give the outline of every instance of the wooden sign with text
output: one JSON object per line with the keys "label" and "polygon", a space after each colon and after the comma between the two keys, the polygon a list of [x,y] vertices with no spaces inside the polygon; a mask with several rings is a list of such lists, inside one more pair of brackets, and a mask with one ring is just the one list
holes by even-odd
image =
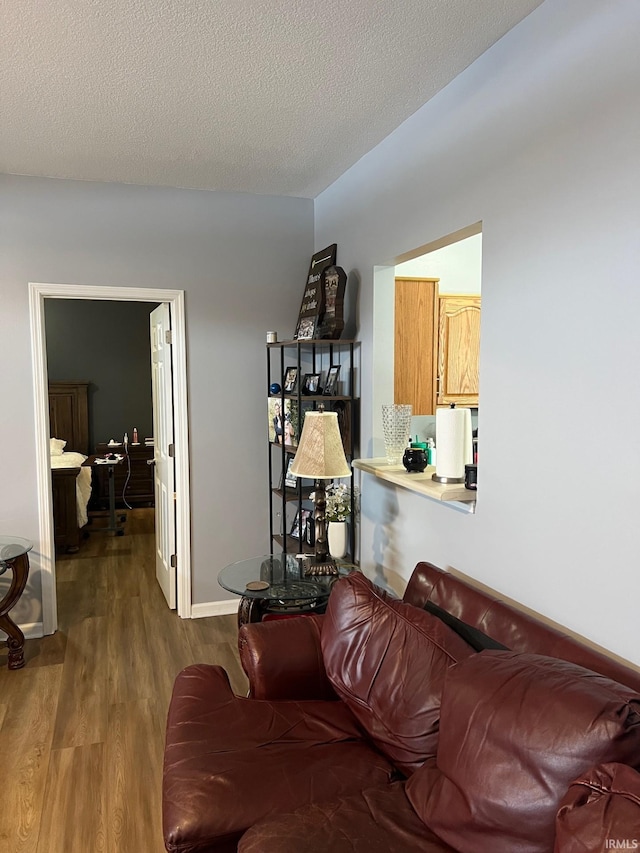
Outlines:
{"label": "wooden sign with text", "polygon": [[337,249],[337,244],[333,244],[325,249],[313,255],[304,292],[294,339],[299,340],[309,340],[314,339],[318,325],[324,312],[324,300],[323,273],[326,268],[335,265]]}

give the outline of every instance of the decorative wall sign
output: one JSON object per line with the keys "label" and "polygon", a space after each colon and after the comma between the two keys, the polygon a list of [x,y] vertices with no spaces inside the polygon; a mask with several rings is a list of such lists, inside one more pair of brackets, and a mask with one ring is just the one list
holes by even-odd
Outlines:
{"label": "decorative wall sign", "polygon": [[323,272],[326,268],[335,265],[337,248],[337,244],[333,244],[325,249],[313,255],[299,313],[299,316],[294,339],[299,340],[309,340],[315,338],[318,326],[324,312],[324,303]]}
{"label": "decorative wall sign", "polygon": [[344,328],[343,305],[347,277],[343,268],[333,265],[324,269],[322,274],[323,304],[323,311],[319,326],[316,330],[316,337],[322,339],[339,339]]}

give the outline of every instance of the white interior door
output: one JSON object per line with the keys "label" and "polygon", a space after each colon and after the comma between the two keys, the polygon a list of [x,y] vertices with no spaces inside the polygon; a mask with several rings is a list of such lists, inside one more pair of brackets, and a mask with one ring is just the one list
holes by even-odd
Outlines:
{"label": "white interior door", "polygon": [[152,371],[153,423],[155,446],[154,456],[156,576],[170,609],[176,609],[176,577],[175,554],[176,528],[174,486],[175,479],[174,460],[174,438],[171,349],[170,338],[170,312],[168,304],[163,303],[150,314],[150,328]]}

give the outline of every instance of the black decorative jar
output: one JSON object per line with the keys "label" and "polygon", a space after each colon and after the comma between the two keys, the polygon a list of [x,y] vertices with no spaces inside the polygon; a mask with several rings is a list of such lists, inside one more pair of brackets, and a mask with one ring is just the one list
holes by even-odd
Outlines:
{"label": "black decorative jar", "polygon": [[421,448],[407,447],[404,452],[402,460],[405,468],[409,473],[420,473],[424,471],[427,466],[427,458],[425,450]]}

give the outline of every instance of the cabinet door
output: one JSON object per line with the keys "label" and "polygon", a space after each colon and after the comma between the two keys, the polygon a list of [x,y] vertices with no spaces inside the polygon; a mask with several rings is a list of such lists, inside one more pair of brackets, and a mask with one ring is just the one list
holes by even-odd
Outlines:
{"label": "cabinet door", "polygon": [[443,295],[439,299],[438,358],[437,405],[446,405],[454,403],[466,406],[478,406],[479,382],[480,297]]}
{"label": "cabinet door", "polygon": [[395,278],[394,355],[394,402],[398,404],[412,404],[414,415],[429,415],[435,413],[436,340],[438,301],[438,279]]}

